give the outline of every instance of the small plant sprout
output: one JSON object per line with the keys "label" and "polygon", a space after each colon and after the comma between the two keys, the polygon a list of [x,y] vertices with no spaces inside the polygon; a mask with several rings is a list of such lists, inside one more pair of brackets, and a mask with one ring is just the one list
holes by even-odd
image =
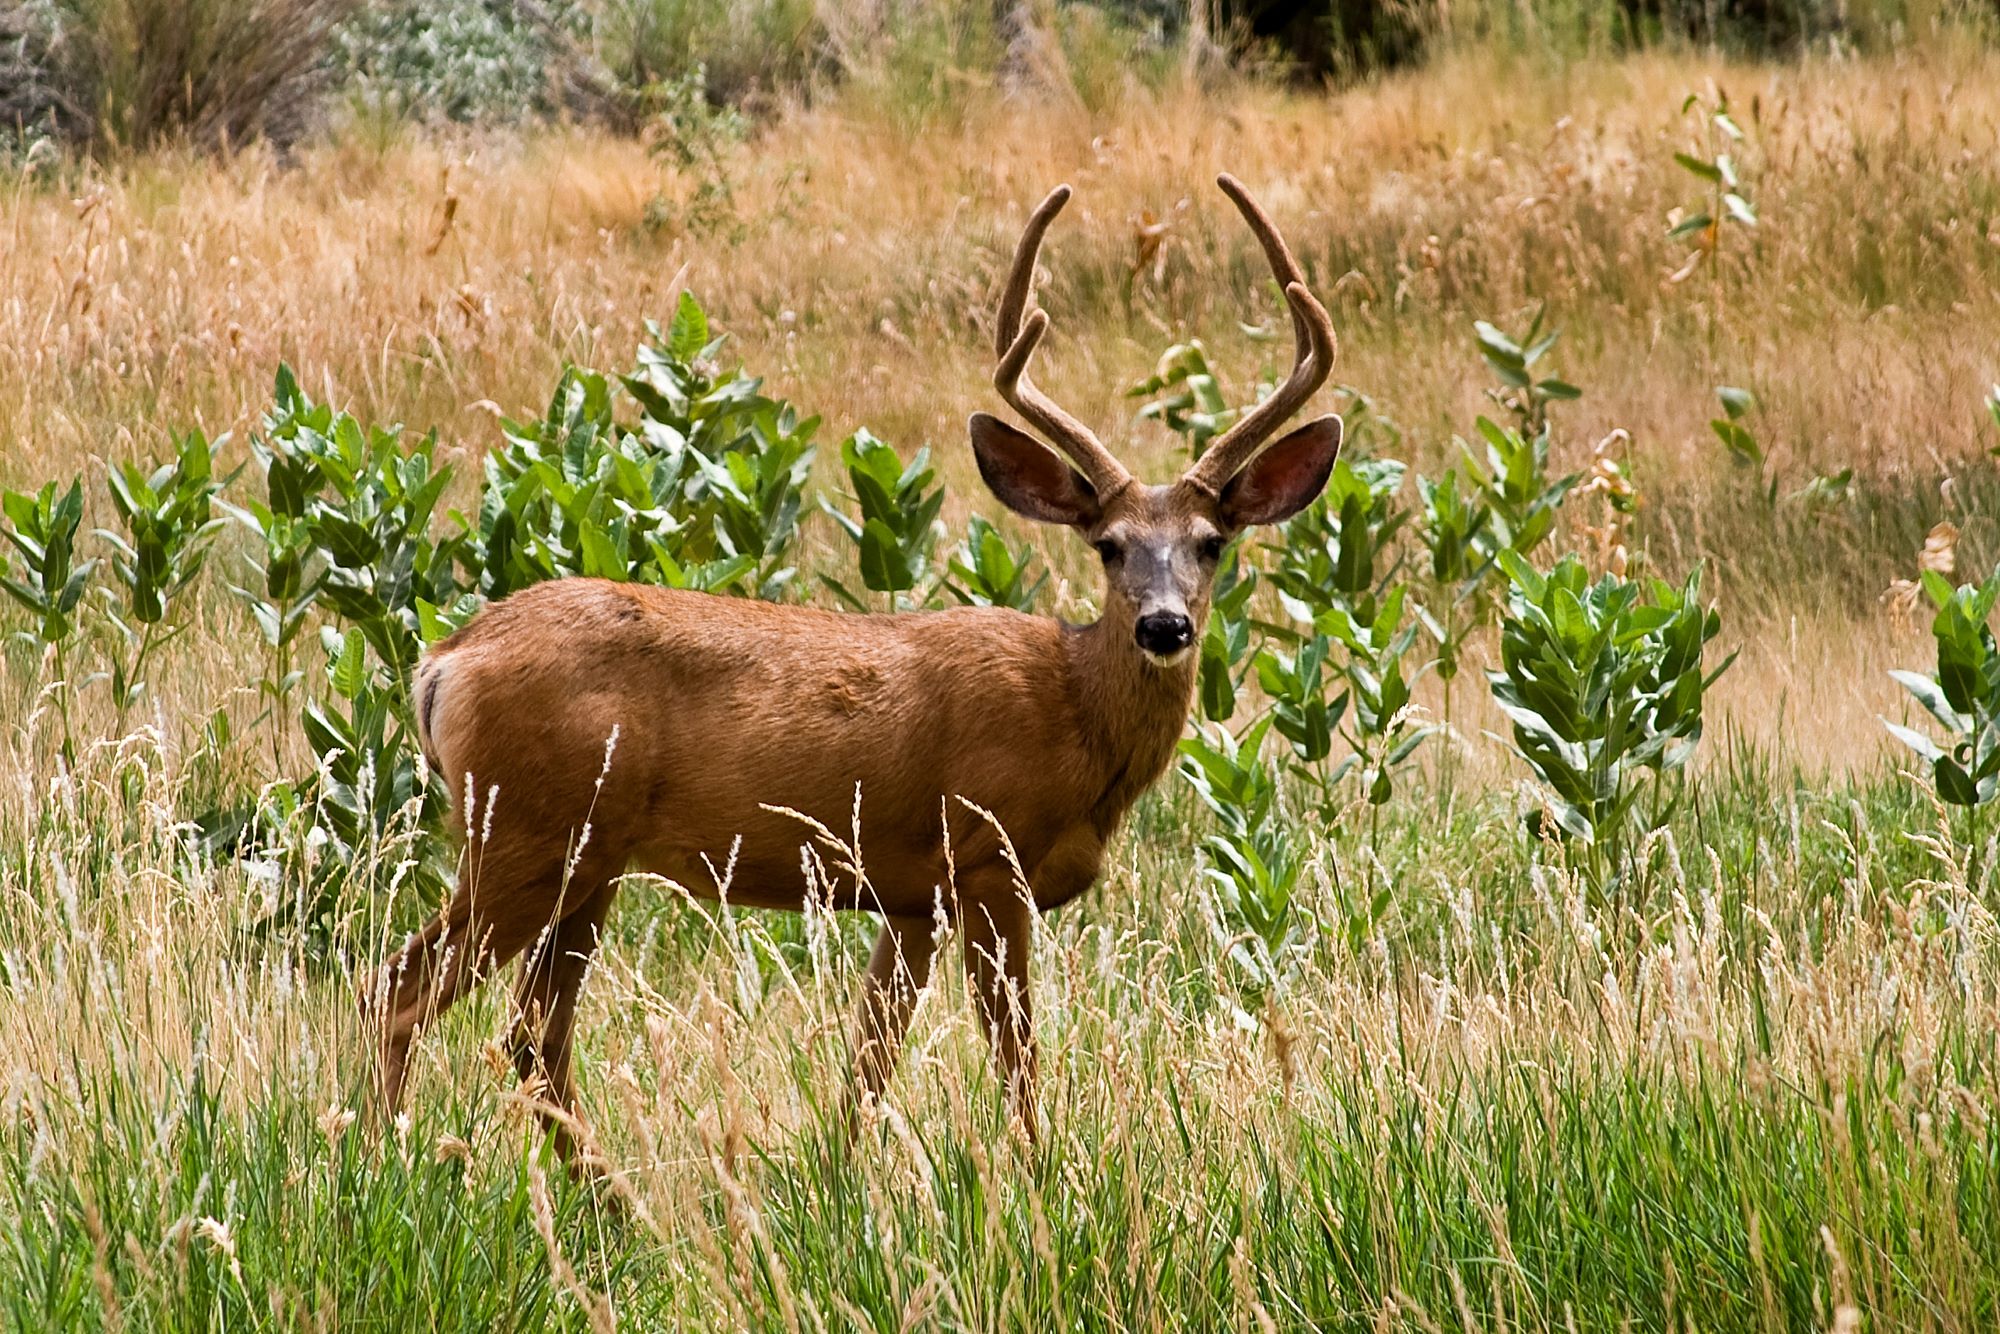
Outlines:
{"label": "small plant sprout", "polygon": [[1745,135],[1731,114],[1726,96],[1716,93],[1705,99],[1699,94],[1689,94],[1682,104],[1683,116],[1693,116],[1700,128],[1697,152],[1676,151],[1674,160],[1707,187],[1705,200],[1694,211],[1687,211],[1670,223],[1669,235],[1677,238],[1693,236],[1696,249],[1689,262],[1691,267],[1704,255],[1712,255],[1719,249],[1722,224],[1751,229],[1759,225],[1755,210],[1744,194],[1730,146],[1743,143]]}
{"label": "small plant sprout", "polygon": [[1209,361],[1206,347],[1198,338],[1172,345],[1162,355],[1153,374],[1126,391],[1129,398],[1151,398],[1137,414],[1143,420],[1157,420],[1186,441],[1190,456],[1197,459],[1212,440],[1241,417],[1243,409],[1230,406],[1218,378]]}
{"label": "small plant sprout", "polygon": [[[822,498],[821,505],[856,545],[863,586],[869,591],[886,594],[893,610],[905,600],[897,596],[916,589],[929,572],[930,555],[941,529],[937,519],[944,499],[943,485],[936,485],[928,448],[921,448],[906,467],[893,448],[861,428],[842,445],[842,458],[860,516],[850,516]],[[828,576],[827,586],[856,609],[866,609],[862,599]]]}
{"label": "small plant sprout", "polygon": [[1853,467],[1849,466],[1831,474],[1818,474],[1790,493],[1788,498],[1802,505],[1810,516],[1817,520],[1848,504],[1855,498],[1856,490]]}
{"label": "small plant sprout", "polygon": [[1535,369],[1560,339],[1559,329],[1543,333],[1545,309],[1538,309],[1526,333],[1517,339],[1486,320],[1476,321],[1473,329],[1482,358],[1501,383],[1501,388],[1488,390],[1488,397],[1514,415],[1522,434],[1535,437],[1546,432],[1548,426],[1547,409],[1550,402],[1575,400],[1581,396],[1581,389],[1555,376],[1542,374]]}
{"label": "small plant sprout", "polygon": [[1749,390],[1727,385],[1717,387],[1716,393],[1724,415],[1709,422],[1711,430],[1729,451],[1733,461],[1739,465],[1761,469],[1765,457],[1762,447],[1744,422],[1756,402]]}
{"label": "small plant sprout", "polygon": [[1746,138],[1730,112],[1727,97],[1712,89],[1708,98],[1692,93],[1682,102],[1682,116],[1694,118],[1698,129],[1693,151],[1675,151],[1674,161],[1702,184],[1703,198],[1691,208],[1676,208],[1668,217],[1668,238],[1693,243],[1682,265],[1669,275],[1669,283],[1684,283],[1705,260],[1710,271],[1711,320],[1708,332],[1709,356],[1713,360],[1715,343],[1723,318],[1721,257],[1726,231],[1756,229],[1759,216],[1743,192],[1734,151]]}
{"label": "small plant sprout", "polygon": [[1453,690],[1466,637],[1486,622],[1491,603],[1484,593],[1487,573],[1495,568],[1479,547],[1494,513],[1475,487],[1461,491],[1459,471],[1452,469],[1436,482],[1420,477],[1417,483],[1421,504],[1416,529],[1430,557],[1429,580],[1438,613],[1419,605],[1417,615],[1438,646],[1435,667],[1443,687],[1442,729],[1445,734],[1440,776],[1447,797],[1451,789]]}
{"label": "small plant sprout", "polygon": [[1257,569],[1242,558],[1241,543],[1232,543],[1224,552],[1217,569],[1211,604],[1211,615],[1201,643],[1197,685],[1197,704],[1202,718],[1212,722],[1223,722],[1233,717],[1251,643],[1250,602],[1259,581]]}
{"label": "small plant sprout", "polygon": [[[1996,433],[2000,433],[2000,383],[1996,383],[1986,393],[1983,404]],[[1996,457],[2000,457],[2000,440],[1988,448],[1988,452]]]}
{"label": "small plant sprout", "polygon": [[54,658],[58,712],[62,731],[62,752],[66,767],[75,768],[75,751],[71,720],[72,681],[68,659],[77,631],[76,613],[98,562],[77,559],[77,541],[84,511],[82,479],[75,479],[60,493],[56,482],[48,482],[37,493],[6,492],[0,503],[9,525],[3,534],[14,549],[16,562],[0,579],[0,587],[33,617],[30,637]]}
{"label": "small plant sprout", "polygon": [[222,484],[213,474],[213,460],[223,441],[211,445],[199,431],[191,431],[181,440],[174,460],[148,473],[132,463],[113,467],[106,478],[111,499],[125,530],[123,534],[100,528],[97,535],[113,549],[111,568],[124,605],[107,604],[106,617],[132,656],[117,655],[112,668],[113,699],[122,733],[124,716],[146,687],[146,671],[152,654],[180,633],[186,624],[173,625],[171,612],[204,564],[210,542],[227,520],[213,515],[212,499]]}
{"label": "small plant sprout", "polygon": [[[1932,624],[1937,656],[1936,676],[1901,670],[1890,673],[1946,732],[1943,745],[1914,729],[1884,720],[1889,732],[1929,764],[1938,799],[1966,811],[1968,847],[1976,860],[1982,840],[1981,812],[2000,796],[2000,653],[1990,621],[2000,600],[2000,567],[1982,584],[1953,587],[1945,576],[1927,568],[1921,576],[1922,586],[1938,610]],[[1969,871],[1969,884],[1978,885],[1977,873]]]}
{"label": "small plant sprout", "polygon": [[964,605],[1009,607],[1021,611],[1031,611],[1049,582],[1047,569],[1036,569],[1038,558],[1031,544],[1010,547],[999,531],[977,514],[969,519],[967,537],[949,557],[944,588]]}
{"label": "small plant sprout", "polygon": [[[218,498],[215,505],[238,520],[255,538],[245,558],[256,580],[229,586],[250,610],[270,656],[270,665],[259,686],[267,717],[280,712],[303,674],[293,667],[295,645],[318,596],[326,567],[307,516],[308,505],[323,486],[322,474],[309,453],[294,449],[285,437],[253,436],[250,443],[253,457],[264,474],[266,499],[244,498],[239,504]],[[282,728],[270,728],[274,763],[282,770]],[[280,368],[279,404],[288,402],[289,369]]]}

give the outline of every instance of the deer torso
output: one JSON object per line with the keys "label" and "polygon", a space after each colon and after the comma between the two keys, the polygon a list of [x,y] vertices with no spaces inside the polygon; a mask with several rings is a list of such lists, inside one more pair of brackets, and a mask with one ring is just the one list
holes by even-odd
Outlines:
{"label": "deer torso", "polygon": [[[733,903],[797,907],[807,890],[802,848],[817,851],[841,905],[925,914],[952,871],[1007,856],[1000,830],[1044,909],[1066,902],[1095,881],[1105,843],[1136,799],[1170,764],[1192,698],[1193,666],[1156,667],[1103,630],[988,607],[867,617],[605,581],[574,579],[539,585],[491,607],[427,658],[416,687],[427,736],[450,738],[435,758],[456,796],[470,790],[494,820],[529,821],[554,855],[590,825],[592,840],[623,839],[630,859],[707,897],[726,889]],[[857,844],[865,887],[857,895],[850,854],[825,838]]]}

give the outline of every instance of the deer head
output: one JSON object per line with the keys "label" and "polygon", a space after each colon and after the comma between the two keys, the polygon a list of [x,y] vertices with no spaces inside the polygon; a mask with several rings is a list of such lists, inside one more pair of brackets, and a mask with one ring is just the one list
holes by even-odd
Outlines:
{"label": "deer head", "polygon": [[1003,504],[1026,518],[1073,527],[1094,545],[1107,575],[1103,617],[1108,626],[1130,626],[1130,641],[1153,665],[1174,666],[1189,656],[1205,625],[1213,574],[1226,543],[1245,527],[1283,521],[1310,503],[1325,486],[1342,443],[1342,420],[1331,413],[1300,426],[1260,453],[1260,446],[1326,381],[1336,344],[1330,318],[1305,285],[1302,271],[1270,219],[1231,175],[1217,179],[1259,239],[1290,307],[1295,334],[1295,363],[1285,384],[1232,425],[1178,480],[1160,486],[1138,482],[1090,430],[1033,386],[1026,368],[1049,325],[1045,311],[1027,311],[1041,239],[1072,193],[1066,184],[1052,191],[1031,216],[1021,238],[998,313],[995,384],[1001,395],[1042,437],[1042,441],[991,415],[975,413],[968,429],[982,478]]}

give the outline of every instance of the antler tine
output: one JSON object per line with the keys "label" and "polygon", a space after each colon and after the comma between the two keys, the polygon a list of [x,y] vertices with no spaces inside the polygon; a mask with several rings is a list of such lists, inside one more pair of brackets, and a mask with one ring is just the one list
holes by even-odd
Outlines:
{"label": "antler tine", "polygon": [[999,358],[993,383],[1003,399],[1075,463],[1100,497],[1107,498],[1131,480],[1130,475],[1089,429],[1037,389],[1026,375],[1026,367],[1049,324],[1046,313],[1038,309],[1028,315],[1024,326],[1023,313],[1031,297],[1034,271],[1043,237],[1051,223],[1068,201],[1072,190],[1064,183],[1050,192],[1030,217],[1020,239],[998,314],[995,351]]}
{"label": "antler tine", "polygon": [[1215,495],[1259,448],[1274,430],[1302,406],[1325,383],[1335,355],[1336,341],[1330,316],[1306,286],[1303,273],[1275,225],[1237,179],[1226,173],[1218,176],[1218,185],[1233,201],[1260,242],[1291,309],[1295,335],[1295,366],[1285,383],[1212,444],[1186,476],[1187,481]]}

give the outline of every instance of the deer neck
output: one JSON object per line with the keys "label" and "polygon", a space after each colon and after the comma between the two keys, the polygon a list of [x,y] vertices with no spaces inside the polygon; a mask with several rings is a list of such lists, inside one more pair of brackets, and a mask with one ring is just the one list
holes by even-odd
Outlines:
{"label": "deer neck", "polygon": [[1152,662],[1134,642],[1128,628],[1101,620],[1093,625],[1069,628],[1064,636],[1079,726],[1098,762],[1100,790],[1096,795],[1095,812],[1101,833],[1108,835],[1136,799],[1171,763],[1191,709],[1198,656],[1195,652],[1170,667]]}

